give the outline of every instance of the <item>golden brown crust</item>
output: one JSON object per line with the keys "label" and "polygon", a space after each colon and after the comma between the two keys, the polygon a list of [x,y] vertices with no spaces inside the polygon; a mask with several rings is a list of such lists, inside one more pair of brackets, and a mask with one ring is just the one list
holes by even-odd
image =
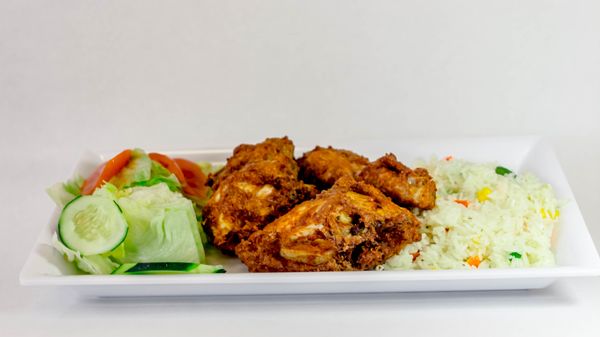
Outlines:
{"label": "golden brown crust", "polygon": [[425,169],[419,168],[412,170],[399,162],[393,154],[387,154],[371,164],[366,158],[347,150],[334,149],[330,146],[326,148],[318,147],[306,153],[298,161],[301,179],[317,185],[320,189],[325,189],[331,186],[341,177],[350,176],[358,180],[362,180],[378,188],[397,203],[401,205],[426,209],[430,209],[435,206],[436,184]]}
{"label": "golden brown crust", "polygon": [[347,176],[340,178],[332,188],[319,194],[316,199],[306,201],[296,206],[289,212],[255,233],[236,247],[236,253],[251,272],[310,271],[335,271],[368,270],[372,269],[400,251],[405,245],[420,239],[419,222],[411,212],[395,204],[374,187]]}
{"label": "golden brown crust", "polygon": [[350,176],[356,179],[359,172],[369,163],[368,159],[353,152],[347,150],[335,149],[330,146],[326,148],[318,146],[306,153],[297,161],[300,168],[300,177],[305,181],[317,185],[320,189],[325,189],[334,185],[337,180],[344,176]]}
{"label": "golden brown crust", "polygon": [[298,167],[294,161],[294,143],[286,136],[281,138],[268,138],[264,141],[260,143],[252,145],[248,144],[241,144],[234,149],[232,156],[228,158],[225,166],[217,172],[208,176],[208,185],[215,190],[218,188],[219,183],[232,173],[239,170],[247,164],[252,162],[277,159],[275,157],[287,157],[286,165],[284,169],[292,175],[297,174]]}
{"label": "golden brown crust", "polygon": [[360,179],[378,188],[386,195],[399,204],[424,209],[431,209],[435,206],[436,188],[436,184],[426,169],[422,168],[411,169],[399,162],[393,154],[387,154],[365,167],[359,175]]}
{"label": "golden brown crust", "polygon": [[277,139],[268,139],[263,143],[255,145],[246,145],[238,147],[215,183],[216,189],[203,209],[204,226],[213,244],[224,252],[232,253],[238,243],[288,211],[295,205],[316,195],[317,191],[314,186],[305,184],[297,179],[297,166],[293,158],[293,145],[286,137]]}

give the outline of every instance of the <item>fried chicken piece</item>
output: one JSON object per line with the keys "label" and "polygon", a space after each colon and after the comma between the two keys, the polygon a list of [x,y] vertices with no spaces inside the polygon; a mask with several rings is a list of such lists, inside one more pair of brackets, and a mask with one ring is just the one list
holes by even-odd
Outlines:
{"label": "fried chicken piece", "polygon": [[395,204],[374,187],[363,182],[358,182],[347,176],[340,178],[332,188],[319,194],[316,199],[306,201],[296,206],[289,212],[255,233],[236,247],[236,254],[251,272],[320,271],[339,271],[368,270],[372,269],[400,251],[405,245],[420,239],[420,223],[411,212]]}
{"label": "fried chicken piece", "polygon": [[399,162],[394,154],[387,154],[365,167],[359,175],[359,179],[368,183],[378,188],[386,195],[399,204],[424,209],[431,209],[435,206],[436,190],[436,184],[426,169],[422,168],[411,169]]}
{"label": "fried chicken piece", "polygon": [[315,184],[320,188],[327,188],[332,185],[343,176],[350,176],[368,183],[380,189],[383,193],[391,198],[398,204],[425,209],[432,209],[435,205],[436,187],[435,183],[426,170],[422,168],[412,170],[399,162],[393,154],[387,154],[371,164],[366,158],[347,150],[341,150],[330,147],[324,149],[318,146],[313,150],[306,153],[298,161],[300,168],[300,175],[304,180]]}
{"label": "fried chicken piece", "polygon": [[[298,168],[292,156],[293,150],[293,144],[286,138],[281,139],[269,139],[264,143],[253,146],[238,147],[224,169],[225,174],[221,176],[214,192],[203,209],[204,225],[213,244],[226,253],[232,253],[236,245],[255,231],[263,227],[288,211],[297,204],[316,195],[317,191],[314,186],[305,184],[297,179]],[[285,152],[282,147],[274,146],[274,143],[284,144]],[[252,153],[258,155],[258,159],[251,157]],[[288,144],[292,144],[290,150]]]}
{"label": "fried chicken piece", "polygon": [[280,138],[268,138],[264,141],[255,145],[245,144],[241,144],[235,148],[231,157],[227,159],[227,163],[222,169],[215,173],[208,176],[208,185],[215,190],[219,187],[220,182],[235,171],[239,170],[247,164],[253,162],[267,160],[271,160],[281,156],[287,157],[286,165],[284,169],[292,175],[297,175],[297,165],[294,161],[294,143],[286,137]]}
{"label": "fried chicken piece", "polygon": [[359,172],[369,163],[368,159],[353,152],[346,150],[335,149],[330,146],[326,148],[318,146],[311,151],[305,153],[298,161],[300,168],[300,177],[306,181],[314,184],[323,189],[331,187],[339,179],[344,176],[349,176],[357,178]]}

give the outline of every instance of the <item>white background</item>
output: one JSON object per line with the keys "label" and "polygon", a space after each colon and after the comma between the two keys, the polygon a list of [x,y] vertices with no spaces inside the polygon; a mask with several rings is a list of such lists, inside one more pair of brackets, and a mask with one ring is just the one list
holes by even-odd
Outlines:
{"label": "white background", "polygon": [[9,1],[0,1],[0,251],[0,336],[162,335],[303,336],[311,335],[364,336],[378,335],[509,336],[594,336],[600,334],[600,278],[564,281],[544,290],[496,292],[411,294],[97,300],[84,300],[50,289],[25,288],[18,285],[18,273],[53,207],[43,188],[68,177],[77,159],[86,149],[113,150],[135,146],[151,149],[205,148],[259,141],[268,136],[288,135],[298,143],[312,144],[354,138],[363,139],[460,135],[544,135],[554,144],[596,244],[600,246],[600,29],[600,1],[281,1]]}

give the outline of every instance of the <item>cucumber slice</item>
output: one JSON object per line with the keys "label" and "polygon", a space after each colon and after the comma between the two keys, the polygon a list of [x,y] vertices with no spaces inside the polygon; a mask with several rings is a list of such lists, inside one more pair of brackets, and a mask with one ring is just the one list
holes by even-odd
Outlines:
{"label": "cucumber slice", "polygon": [[120,208],[116,202],[109,198],[97,196],[86,196],[88,195],[75,198],[65,206],[59,219],[58,228],[58,234],[62,243],[69,248],[78,252],[83,255],[92,255],[105,253],[111,251],[119,246],[124,240],[128,231],[128,226]]}
{"label": "cucumber slice", "polygon": [[136,263],[125,263],[123,264],[113,271],[112,272],[111,274],[123,274],[136,265]]}
{"label": "cucumber slice", "polygon": [[205,273],[225,273],[225,269],[220,265],[211,265],[191,263],[171,262],[167,262],[165,263],[162,262],[158,263],[127,263],[122,265],[111,274],[136,274],[140,275],[145,274],[169,274],[190,273],[194,274]]}

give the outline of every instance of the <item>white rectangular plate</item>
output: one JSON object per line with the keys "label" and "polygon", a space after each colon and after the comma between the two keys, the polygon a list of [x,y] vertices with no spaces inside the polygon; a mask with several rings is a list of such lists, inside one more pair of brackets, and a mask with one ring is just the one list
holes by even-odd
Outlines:
{"label": "white rectangular plate", "polygon": [[[219,295],[262,294],[340,293],[345,292],[393,292],[522,289],[529,289],[546,287],[559,278],[600,275],[600,260],[573,195],[554,153],[547,143],[536,137],[505,138],[411,139],[388,141],[376,141],[330,144],[336,147],[349,149],[373,159],[387,152],[395,153],[401,161],[412,165],[417,159],[427,159],[431,156],[441,157],[448,155],[478,162],[496,162],[520,172],[530,171],[553,186],[558,197],[568,201],[561,213],[557,239],[553,248],[556,254],[557,266],[549,268],[497,269],[482,270],[390,271],[295,273],[248,273],[244,265],[236,258],[218,259],[228,270],[227,274],[190,275],[82,275],[56,251],[51,247],[51,236],[54,231],[59,209],[54,213],[38,239],[20,275],[21,284],[31,286],[52,286],[65,287],[84,295],[95,296]],[[172,151],[167,154],[197,161],[223,162],[231,154],[230,150],[206,150]],[[85,177],[97,165],[111,156],[93,155],[84,156],[75,171]]]}

